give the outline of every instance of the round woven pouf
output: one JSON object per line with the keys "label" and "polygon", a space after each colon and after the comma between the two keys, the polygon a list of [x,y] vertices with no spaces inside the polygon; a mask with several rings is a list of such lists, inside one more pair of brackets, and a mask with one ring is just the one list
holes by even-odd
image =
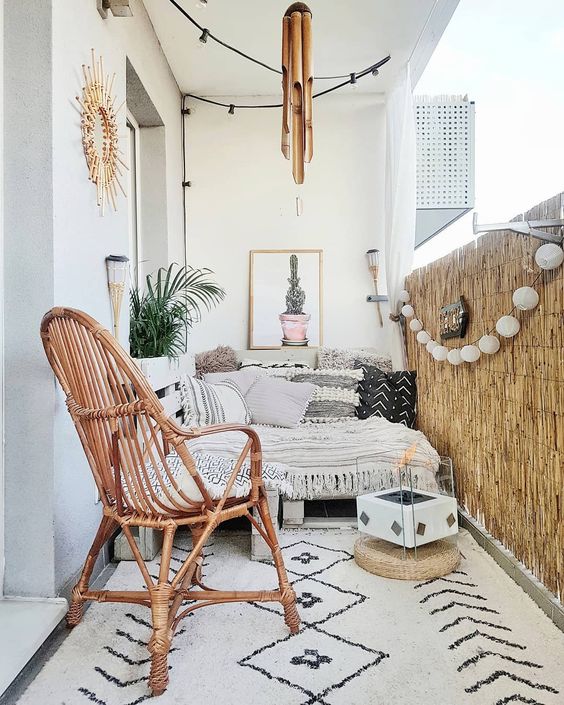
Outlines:
{"label": "round woven pouf", "polygon": [[402,547],[383,540],[367,536],[362,536],[355,542],[354,553],[356,563],[365,570],[383,577],[406,580],[424,580],[444,576],[456,569],[460,560],[460,552],[455,544],[446,540],[438,540],[417,548],[417,559],[413,549],[406,549],[405,555]]}

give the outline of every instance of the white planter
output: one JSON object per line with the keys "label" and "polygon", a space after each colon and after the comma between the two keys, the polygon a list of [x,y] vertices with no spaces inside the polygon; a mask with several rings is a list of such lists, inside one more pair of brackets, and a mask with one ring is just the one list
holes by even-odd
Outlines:
{"label": "white planter", "polygon": [[159,393],[160,400],[169,416],[175,416],[181,409],[180,397],[176,386],[182,375],[187,374],[192,377],[195,373],[195,361],[192,353],[186,353],[175,359],[165,357],[134,359],[154,391]]}
{"label": "white planter", "polygon": [[399,487],[357,497],[357,507],[358,527],[360,531],[407,548],[414,548],[457,533],[458,529],[456,499],[452,497],[413,489],[415,500],[413,504],[404,501],[403,506],[395,501],[390,501],[392,493],[399,493]]}

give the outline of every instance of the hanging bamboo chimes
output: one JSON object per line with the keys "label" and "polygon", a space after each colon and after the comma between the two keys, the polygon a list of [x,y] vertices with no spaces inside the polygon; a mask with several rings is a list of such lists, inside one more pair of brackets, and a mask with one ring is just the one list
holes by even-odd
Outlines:
{"label": "hanging bamboo chimes", "polygon": [[283,114],[281,148],[284,157],[289,160],[292,155],[292,172],[296,184],[304,184],[305,164],[311,162],[313,154],[313,66],[312,43],[312,14],[308,6],[300,1],[291,5],[286,12],[283,19],[282,54]]}

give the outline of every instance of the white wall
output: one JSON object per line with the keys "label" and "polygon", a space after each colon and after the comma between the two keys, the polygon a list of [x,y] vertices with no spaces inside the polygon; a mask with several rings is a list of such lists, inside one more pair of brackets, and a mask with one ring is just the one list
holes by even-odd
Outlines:
{"label": "white wall", "polygon": [[[5,259],[10,312],[6,322],[6,337],[11,341],[6,354],[7,415],[11,420],[6,429],[6,482],[11,509],[6,518],[6,592],[10,594],[49,595],[65,592],[84,559],[100,518],[101,504],[96,505],[94,486],[83,452],[38,339],[41,315],[55,304],[84,309],[109,328],[111,319],[104,259],[108,255],[128,252],[128,206],[120,195],[117,213],[109,212],[102,219],[95,204],[95,187],[89,182],[81,143],[80,118],[75,97],[82,88],[81,64],[89,64],[91,46],[104,58],[105,71],[117,73],[114,85],[118,106],[126,96],[126,59],[129,58],[164,123],[166,147],[166,184],[168,240],[163,249],[171,258],[184,261],[183,227],[180,93],[141,1],[132,0],[133,18],[100,18],[94,0],[54,0],[50,3],[24,0],[8,12],[5,34],[11,74],[4,91],[9,105],[4,141],[10,146],[5,159],[6,232]],[[123,151],[127,153],[125,107],[120,114]],[[128,300],[123,307],[122,344],[127,342]],[[29,523],[21,520],[31,510]]]}
{"label": "white wall", "polygon": [[[217,279],[227,290],[227,299],[194,328],[190,346],[197,351],[225,343],[239,349],[247,347],[249,277],[249,251],[255,249],[321,248],[324,252],[324,344],[331,346],[373,346],[387,350],[387,328],[378,328],[374,304],[366,303],[366,295],[372,292],[372,283],[366,264],[365,251],[383,244],[385,149],[385,112],[380,97],[347,93],[320,98],[315,105],[315,154],[302,188],[293,183],[290,163],[283,159],[280,149],[280,110],[237,110],[233,117],[226,110],[191,100],[192,115],[187,117],[187,172],[193,186],[188,191],[188,259],[191,264],[214,269]],[[295,196],[302,194],[304,211],[302,217],[296,217]],[[252,98],[227,98],[219,100],[229,103],[253,102]]]}

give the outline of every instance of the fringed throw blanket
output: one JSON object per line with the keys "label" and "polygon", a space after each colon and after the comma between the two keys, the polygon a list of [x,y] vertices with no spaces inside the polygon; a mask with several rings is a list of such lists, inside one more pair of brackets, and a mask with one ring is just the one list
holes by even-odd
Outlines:
{"label": "fringed throw blanket", "polygon": [[[435,476],[439,466],[439,455],[421,432],[391,423],[381,417],[373,417],[366,420],[350,419],[328,424],[302,424],[294,429],[255,426],[262,443],[264,461],[288,465],[288,487],[285,496],[291,499],[312,499],[350,496],[399,485],[398,464],[405,451],[417,442],[416,452],[410,463],[411,479],[415,488],[432,491],[437,488]],[[243,447],[246,437],[236,431],[201,438],[189,443],[192,452],[204,452],[234,459]],[[402,483],[410,483],[409,473],[403,472]]]}

